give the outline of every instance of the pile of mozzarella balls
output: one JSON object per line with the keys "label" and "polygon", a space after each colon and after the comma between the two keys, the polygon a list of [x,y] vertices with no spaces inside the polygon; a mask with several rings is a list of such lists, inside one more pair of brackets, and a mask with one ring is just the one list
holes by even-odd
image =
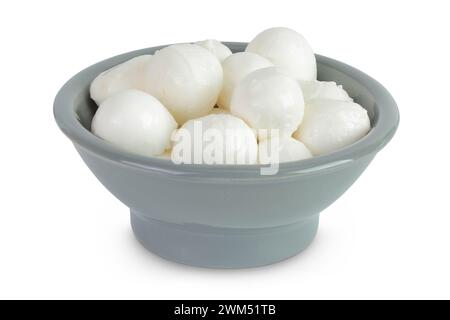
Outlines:
{"label": "pile of mozzarella balls", "polygon": [[[370,129],[370,122],[366,110],[354,102],[343,88],[335,83],[318,81],[315,56],[309,44],[302,35],[288,28],[271,28],[260,33],[249,43],[245,51],[233,54],[228,47],[215,40],[207,40],[189,44],[174,44],[157,51],[152,55],[139,56],[102,73],[91,83],[90,94],[99,107],[93,119],[91,130],[97,136],[127,151],[145,156],[170,158],[176,147],[177,136],[181,129],[194,134],[195,124],[201,123],[203,130],[215,129],[221,132],[236,130],[240,135],[224,143],[225,152],[237,155],[246,155],[246,164],[266,163],[261,154],[269,149],[273,138],[270,133],[274,128],[279,134],[277,138],[278,158],[280,162],[295,161],[329,153],[353,143],[365,135]],[[204,136],[193,139],[192,146],[205,143]]]}

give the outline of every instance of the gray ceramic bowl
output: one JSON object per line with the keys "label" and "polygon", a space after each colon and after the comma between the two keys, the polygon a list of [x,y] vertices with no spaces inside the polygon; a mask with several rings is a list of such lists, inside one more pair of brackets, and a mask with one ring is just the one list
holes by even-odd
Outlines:
{"label": "gray ceramic bowl", "polygon": [[[96,76],[103,71],[138,55],[150,54],[164,46],[130,52],[102,61],[78,73],[62,87],[54,102],[54,114],[59,127],[70,139],[88,167],[108,190],[130,208],[132,228],[138,240],[149,250],[167,259],[186,264],[205,267],[230,268],[252,267],[270,264],[295,255],[307,247],[314,239],[318,226],[320,213],[346,191],[365,169],[377,153],[393,136],[398,126],[399,115],[396,103],[386,89],[373,79],[353,67],[322,56],[317,56],[319,80],[335,81],[343,85],[353,99],[365,108],[370,116],[372,128],[368,135],[359,141],[334,153],[306,160],[281,164],[278,174],[273,176],[261,176],[259,165],[235,166],[177,165],[167,160],[140,156],[125,152],[93,135],[90,131],[91,120],[97,108],[95,103],[89,98],[89,85]],[[246,43],[228,42],[228,46],[235,52],[245,50]]]}

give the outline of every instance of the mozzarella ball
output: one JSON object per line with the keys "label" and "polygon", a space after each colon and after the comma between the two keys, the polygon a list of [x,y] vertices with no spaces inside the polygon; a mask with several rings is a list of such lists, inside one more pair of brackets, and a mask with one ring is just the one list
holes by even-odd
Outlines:
{"label": "mozzarella ball", "polygon": [[255,164],[257,160],[257,156],[258,148],[255,134],[251,128],[242,120],[230,114],[211,114],[200,118],[187,121],[181,128],[174,133],[173,137],[172,160],[178,161],[178,163],[233,164]]}
{"label": "mozzarella ball", "polygon": [[166,149],[170,147],[170,140],[172,132],[177,128],[177,123],[168,111],[157,99],[146,93],[136,90],[126,90],[113,95],[101,103],[92,121],[91,129],[94,134],[103,139],[129,152],[147,156],[154,156],[162,154]]}
{"label": "mozzarella ball", "polygon": [[215,105],[222,86],[222,79],[223,77],[221,65],[214,55],[207,50],[199,46],[191,44],[175,44],[157,51],[147,65],[145,72],[145,91],[156,97],[162,104],[168,108],[178,123],[182,124],[188,120],[208,114]]}
{"label": "mozzarella ball", "polygon": [[275,140],[274,138],[264,140],[259,143],[258,155],[259,163],[264,164],[279,162],[288,162],[306,159],[313,157],[308,148],[301,142],[291,137],[283,137]]}
{"label": "mozzarella ball", "polygon": [[230,56],[222,62],[223,72],[223,86],[217,102],[218,106],[225,109],[229,109],[232,94],[236,85],[244,78],[253,71],[264,68],[269,67],[274,65],[270,61],[256,54],[248,52],[240,52]]}
{"label": "mozzarella ball", "polygon": [[142,55],[118,65],[102,73],[93,80],[90,87],[90,97],[99,105],[109,97],[118,92],[129,89],[134,89],[143,90],[143,77],[144,73],[143,70],[146,63],[151,59],[152,55]]}
{"label": "mozzarella ball", "polygon": [[287,28],[282,28],[278,27],[265,30],[256,36],[247,46],[246,51],[255,53],[264,57],[273,62],[275,66],[282,68],[292,76],[299,80],[308,81],[316,80],[317,75],[316,60],[312,49],[304,37],[295,31]]}
{"label": "mozzarella ball", "polygon": [[294,133],[294,138],[298,139],[304,143],[311,151],[315,155],[320,155],[327,154],[351,144],[355,142],[367,134],[370,129],[370,122],[367,111],[359,105],[353,102],[330,100],[313,100],[305,107],[305,114],[301,127]]}
{"label": "mozzarella ball", "polygon": [[[234,91],[231,102],[231,113],[241,118],[249,124],[253,129],[264,129],[266,130],[277,129],[280,136],[284,135],[291,136],[301,123],[303,118],[304,108],[304,101],[301,89],[297,81],[279,71],[279,69],[274,67],[270,67],[252,72],[237,85]],[[259,138],[263,138],[262,131],[258,131]],[[266,137],[270,137],[270,131]]]}
{"label": "mozzarella ball", "polygon": [[306,102],[317,99],[324,100],[324,99],[346,101],[354,101],[343,88],[342,85],[337,85],[336,82],[319,81],[315,81],[301,81],[299,82],[302,89],[303,95]]}
{"label": "mozzarella ball", "polygon": [[221,62],[225,59],[232,54],[231,50],[226,46],[220,42],[216,40],[212,39],[207,39],[209,40],[199,41],[194,43],[194,44],[202,47],[208,50],[209,51]]}

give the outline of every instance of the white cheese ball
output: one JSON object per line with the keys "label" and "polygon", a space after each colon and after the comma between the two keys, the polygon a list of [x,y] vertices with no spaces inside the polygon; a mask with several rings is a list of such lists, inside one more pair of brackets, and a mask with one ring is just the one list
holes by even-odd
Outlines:
{"label": "white cheese ball", "polygon": [[291,75],[299,80],[308,81],[316,80],[317,75],[316,60],[312,49],[307,41],[302,35],[291,29],[278,27],[265,30],[256,36],[247,46],[246,51],[255,53],[264,57],[273,62],[275,66],[282,68]]}
{"label": "white cheese ball", "polygon": [[355,142],[367,134],[370,129],[370,122],[367,111],[359,105],[353,102],[330,100],[313,100],[305,107],[305,114],[301,127],[294,133],[294,138],[298,139],[304,143],[311,151],[315,155],[321,155],[330,153],[351,144]]}
{"label": "white cheese ball", "polygon": [[152,55],[142,55],[118,65],[102,73],[95,78],[91,84],[90,89],[90,97],[99,105],[109,97],[118,92],[129,89],[136,89],[143,90],[143,80],[145,64],[151,59]]}
{"label": "white cheese ball", "polygon": [[264,164],[275,163],[277,159],[279,163],[295,161],[311,158],[313,156],[309,150],[302,142],[291,137],[283,137],[278,139],[268,139],[264,140],[259,143],[258,158],[260,164]]}
{"label": "white cheese ball", "polygon": [[[187,121],[181,128],[174,133],[173,137],[172,160],[182,163],[226,164],[255,164],[257,160],[258,147],[256,137],[254,131],[242,120],[230,114],[221,113],[223,114],[212,114],[199,118]],[[189,152],[185,153],[187,148]]]}
{"label": "white cheese ball", "polygon": [[208,114],[215,105],[222,86],[222,80],[223,76],[221,64],[211,52],[197,45],[189,44],[175,44],[157,51],[147,65],[145,73],[145,91],[151,94],[161,101],[163,105],[167,107],[178,123],[182,124],[188,120]]}
{"label": "white cheese ball", "polygon": [[[297,81],[281,72],[277,67],[270,67],[252,72],[237,85],[234,91],[231,102],[231,113],[241,118],[249,124],[253,129],[264,129],[269,131],[267,137],[271,136],[270,129],[277,129],[280,136],[284,135],[291,136],[301,123],[303,118],[304,110],[304,101],[301,89]],[[258,131],[258,137],[263,138],[262,131]]]}
{"label": "white cheese ball", "polygon": [[147,93],[136,90],[126,90],[115,94],[101,103],[92,121],[91,131],[97,136],[129,152],[147,156],[155,156],[163,154],[166,149],[170,147],[170,140],[172,132],[177,128],[177,123],[165,107],[155,98]]}
{"label": "white cheese ball", "polygon": [[229,109],[232,94],[236,85],[244,78],[253,71],[264,68],[269,67],[274,65],[270,61],[256,54],[248,52],[239,52],[230,56],[222,62],[223,72],[223,86],[217,102],[218,106],[225,109]]}
{"label": "white cheese ball", "polygon": [[305,102],[312,100],[318,99],[322,100],[325,99],[345,101],[354,101],[343,88],[342,85],[337,85],[336,82],[320,81],[299,81],[304,96]]}
{"label": "white cheese ball", "polygon": [[231,50],[226,46],[220,42],[216,40],[212,39],[206,39],[208,40],[198,41],[193,44],[195,44],[204,48],[211,52],[217,59],[221,62],[225,59],[232,54]]}

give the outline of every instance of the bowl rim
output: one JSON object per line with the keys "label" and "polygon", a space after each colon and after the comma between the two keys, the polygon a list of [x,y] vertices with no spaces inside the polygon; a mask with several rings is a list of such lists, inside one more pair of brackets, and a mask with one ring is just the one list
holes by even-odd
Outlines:
{"label": "bowl rim", "polygon": [[[81,124],[75,110],[75,100],[89,87],[90,83],[99,73],[136,56],[152,53],[168,45],[163,45],[129,52],[103,60],[79,72],[64,84],[55,97],[53,109],[55,120],[62,131],[76,146],[98,157],[123,165],[151,172],[180,176],[188,176],[200,178],[211,178],[249,180],[258,179],[278,179],[291,176],[317,173],[327,169],[331,169],[349,165],[353,162],[370,154],[374,154],[385,146],[394,135],[399,123],[399,113],[396,103],[390,93],[376,80],[352,66],[324,56],[316,54],[317,65],[324,65],[341,72],[356,81],[372,94],[375,100],[374,106],[378,115],[375,123],[371,123],[371,129],[367,135],[354,143],[329,154],[318,156],[308,159],[284,163],[280,163],[278,173],[272,176],[260,174],[260,169],[268,166],[258,164],[244,165],[175,164],[167,159],[138,155],[127,152],[95,136]],[[222,42],[234,52],[244,51],[247,43],[243,42]]]}

